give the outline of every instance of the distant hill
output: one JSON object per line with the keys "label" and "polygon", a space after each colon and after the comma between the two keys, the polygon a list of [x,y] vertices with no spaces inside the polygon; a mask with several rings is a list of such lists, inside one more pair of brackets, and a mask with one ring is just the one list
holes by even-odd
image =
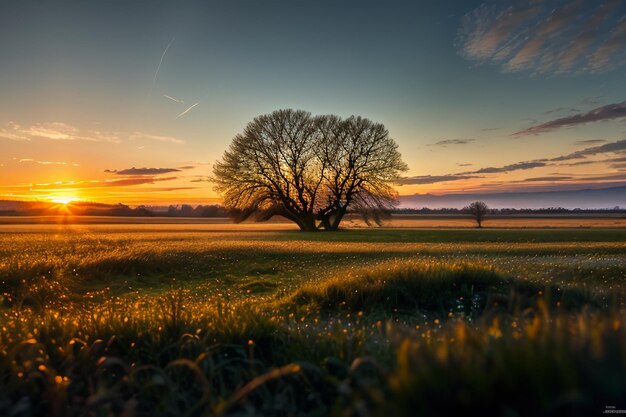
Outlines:
{"label": "distant hill", "polygon": [[423,194],[406,195],[400,196],[400,208],[419,208],[426,207],[434,209],[443,208],[462,208],[472,201],[481,200],[487,203],[492,208],[520,208],[535,209],[553,207],[591,209],[612,208],[616,206],[626,207],[626,186],[598,189],[587,189],[567,191],[552,191],[518,192],[447,194],[443,195]]}

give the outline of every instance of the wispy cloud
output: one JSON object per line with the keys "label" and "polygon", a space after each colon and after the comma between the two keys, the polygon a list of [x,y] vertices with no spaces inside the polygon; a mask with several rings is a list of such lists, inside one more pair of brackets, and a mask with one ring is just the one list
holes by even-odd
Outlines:
{"label": "wispy cloud", "polygon": [[[60,122],[52,122],[48,123],[37,123],[22,131],[31,136],[54,140],[75,140],[79,138],[79,129],[73,126]],[[87,140],[91,140],[88,137]]]}
{"label": "wispy cloud", "polygon": [[598,107],[587,112],[570,116],[560,118],[536,125],[530,127],[513,133],[512,136],[536,135],[556,130],[562,128],[571,127],[588,123],[613,120],[626,117],[626,101],[621,102]]}
{"label": "wispy cloud", "polygon": [[27,186],[30,190],[43,189],[49,190],[56,189],[83,189],[107,187],[121,187],[159,183],[161,182],[174,180],[178,177],[158,177],[140,176],[138,177],[133,177],[108,180],[89,180],[67,181],[61,181],[46,183],[38,183],[17,185],[17,188]]}
{"label": "wispy cloud", "polygon": [[163,96],[168,99],[175,102],[182,104],[186,103],[182,100],[177,99],[168,95],[164,94]]}
{"label": "wispy cloud", "polygon": [[573,144],[580,145],[595,145],[602,144],[607,142],[607,140],[599,139],[592,139],[588,140],[585,140],[577,141]]}
{"label": "wispy cloud", "polygon": [[208,182],[206,183],[213,182],[212,178],[208,176],[199,176],[191,180],[190,181],[190,182],[195,183]]}
{"label": "wispy cloud", "polygon": [[148,175],[158,175],[168,173],[176,172],[180,172],[180,169],[172,168],[137,168],[133,167],[128,169],[118,170],[112,170],[108,169],[103,172],[109,173],[113,173],[119,175],[135,175],[139,176]]}
{"label": "wispy cloud", "polygon": [[570,162],[561,164],[558,164],[558,166],[576,166],[593,164],[600,163],[604,161],[587,160],[583,160],[585,161]]}
{"label": "wispy cloud", "polygon": [[32,139],[25,133],[24,133],[19,125],[13,122],[8,122],[4,128],[0,128],[0,138],[15,141],[29,141]]}
{"label": "wispy cloud", "polygon": [[189,112],[200,103],[195,103],[189,107],[177,116],[177,118],[179,118],[183,116]]}
{"label": "wispy cloud", "polygon": [[588,106],[592,107],[597,106],[603,101],[604,96],[600,95],[598,96],[594,96],[586,97],[579,101],[578,104],[584,106]]}
{"label": "wispy cloud", "polygon": [[30,158],[23,158],[19,160],[19,163],[34,163],[44,165],[64,165],[75,166],[79,166],[79,164],[75,163],[71,163],[59,161],[43,161],[37,160]]}
{"label": "wispy cloud", "polygon": [[435,143],[430,144],[429,146],[438,146],[445,147],[451,145],[462,145],[471,143],[475,141],[475,139],[449,139],[445,140],[442,140]]}
{"label": "wispy cloud", "polygon": [[403,178],[398,181],[398,185],[416,185],[431,184],[443,182],[456,181],[470,179],[479,177],[472,175],[452,174],[447,175],[443,175],[435,176],[428,175],[424,176],[416,176]]}
{"label": "wispy cloud", "polygon": [[585,148],[581,150],[568,154],[548,159],[548,161],[567,161],[569,160],[587,158],[585,157],[606,153],[612,153],[617,152],[626,151],[626,140],[619,140],[621,141],[612,142],[597,146]]}
{"label": "wispy cloud", "polygon": [[624,50],[626,47],[626,20],[622,14],[622,18],[616,27],[614,27],[609,38],[604,41],[591,57],[589,64],[590,68],[598,72],[602,72],[614,67],[615,65],[616,58],[619,59],[619,64],[623,64],[624,60]]}
{"label": "wispy cloud", "polygon": [[163,51],[158,65],[155,72],[153,80],[153,83],[156,82],[158,75],[159,71],[165,56],[172,43],[173,43],[175,38],[172,38],[172,39],[167,45]]}
{"label": "wispy cloud", "polygon": [[562,181],[574,179],[574,177],[570,176],[544,176],[542,177],[533,177],[524,179],[516,182],[549,182]]}
{"label": "wispy cloud", "polygon": [[184,143],[184,141],[175,137],[155,135],[143,132],[137,131],[130,135],[129,140],[146,140],[164,142],[168,142],[178,144]]}
{"label": "wispy cloud", "polygon": [[[552,166],[570,166],[591,163],[620,163],[626,160],[626,156],[622,157],[621,153],[626,151],[626,140],[607,143],[602,145],[585,148],[572,153],[560,156],[520,162],[494,167],[485,167],[474,170],[443,175],[431,175],[407,177],[400,180],[397,185],[420,185],[454,181],[459,181],[477,178],[486,178],[486,175],[493,174],[501,174],[516,171],[523,171]],[[532,177],[518,182],[562,181],[573,179],[570,175],[552,175],[550,176]],[[574,160],[607,153],[617,153],[619,156],[601,161],[585,161],[562,164],[557,162]],[[598,180],[610,178],[599,177]]]}
{"label": "wispy cloud", "polygon": [[535,73],[557,74],[561,73],[606,72],[626,63],[626,3],[620,0],[576,1],[556,0],[528,1],[501,0],[487,2],[463,17],[457,40],[460,54],[470,60],[481,63],[487,62],[497,65],[506,72],[529,71]]}
{"label": "wispy cloud", "polygon": [[156,135],[140,131],[136,131],[130,134],[126,133],[95,130],[83,130],[69,124],[61,122],[48,122],[38,123],[28,126],[22,126],[14,122],[10,122],[0,129],[0,138],[18,141],[30,141],[38,139],[61,141],[77,141],[100,142],[121,143],[126,136],[130,140],[144,140],[182,144],[183,140],[170,136]]}
{"label": "wispy cloud", "polygon": [[46,122],[38,123],[28,126],[22,126],[13,122],[9,122],[5,127],[0,129],[0,138],[19,141],[30,141],[36,139],[41,139],[63,141],[77,141],[108,142],[117,143],[121,142],[119,133],[93,130],[84,131],[76,127],[66,123],[60,122]]}
{"label": "wispy cloud", "polygon": [[526,170],[544,166],[547,164],[545,162],[537,161],[525,161],[498,167],[488,167],[479,169],[475,171],[467,172],[461,174],[475,174],[498,173],[510,172],[513,171]]}

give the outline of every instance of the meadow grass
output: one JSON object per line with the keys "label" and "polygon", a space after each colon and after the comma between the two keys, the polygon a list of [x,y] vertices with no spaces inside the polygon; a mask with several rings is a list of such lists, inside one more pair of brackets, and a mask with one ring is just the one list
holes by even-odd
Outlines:
{"label": "meadow grass", "polygon": [[14,416],[47,415],[198,415],[447,415],[472,411],[482,415],[585,415],[601,413],[606,405],[626,406],[626,341],[624,300],[626,271],[624,233],[619,230],[506,230],[490,231],[364,230],[311,234],[277,231],[239,232],[141,229],[126,226],[112,233],[101,227],[0,234],[0,279],[4,290],[0,334],[0,415]]}

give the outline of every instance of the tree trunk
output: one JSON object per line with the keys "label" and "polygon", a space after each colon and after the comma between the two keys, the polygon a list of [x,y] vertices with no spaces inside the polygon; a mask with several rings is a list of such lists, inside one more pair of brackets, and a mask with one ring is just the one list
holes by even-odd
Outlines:
{"label": "tree trunk", "polygon": [[340,208],[335,214],[328,230],[337,231],[342,220],[346,212],[346,208]]}
{"label": "tree trunk", "polygon": [[327,231],[330,230],[331,226],[330,219],[328,215],[324,215],[320,217],[321,224],[320,222],[320,227]]}
{"label": "tree trunk", "polygon": [[299,220],[297,223],[300,228],[301,231],[311,232],[320,230],[317,228],[315,216],[309,213],[299,215],[298,220]]}

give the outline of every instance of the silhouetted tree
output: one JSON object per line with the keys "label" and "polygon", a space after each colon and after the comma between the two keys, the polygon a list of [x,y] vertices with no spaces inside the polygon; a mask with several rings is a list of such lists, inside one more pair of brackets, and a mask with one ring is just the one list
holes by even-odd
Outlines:
{"label": "silhouetted tree", "polygon": [[480,228],[482,227],[482,222],[484,218],[488,213],[488,208],[487,204],[482,201],[475,201],[466,206],[463,210],[474,217],[474,218],[477,223],[477,227]]}
{"label": "silhouetted tree", "polygon": [[394,142],[383,125],[358,117],[353,117],[343,120],[336,116],[312,116],[308,112],[297,110],[280,110],[256,118],[246,126],[243,133],[236,136],[221,160],[214,165],[213,171],[216,190],[222,194],[225,207],[229,209],[237,222],[252,218],[259,221],[266,220],[276,215],[281,215],[298,224],[301,230],[312,231],[320,229],[336,230],[345,214],[350,210],[361,213],[365,218],[379,219],[385,211],[394,206],[396,194],[390,184],[398,179],[400,172],[407,169]]}
{"label": "silhouetted tree", "polygon": [[318,212],[318,218],[325,230],[337,230],[342,219],[349,209],[360,214],[368,224],[372,221],[379,223],[396,204],[396,192],[389,184],[397,180],[401,171],[408,169],[397,149],[397,145],[383,125],[360,117],[353,116],[343,120],[335,116],[319,116],[317,120],[317,128],[320,136],[318,156],[323,169],[321,173],[324,198],[324,204]]}

